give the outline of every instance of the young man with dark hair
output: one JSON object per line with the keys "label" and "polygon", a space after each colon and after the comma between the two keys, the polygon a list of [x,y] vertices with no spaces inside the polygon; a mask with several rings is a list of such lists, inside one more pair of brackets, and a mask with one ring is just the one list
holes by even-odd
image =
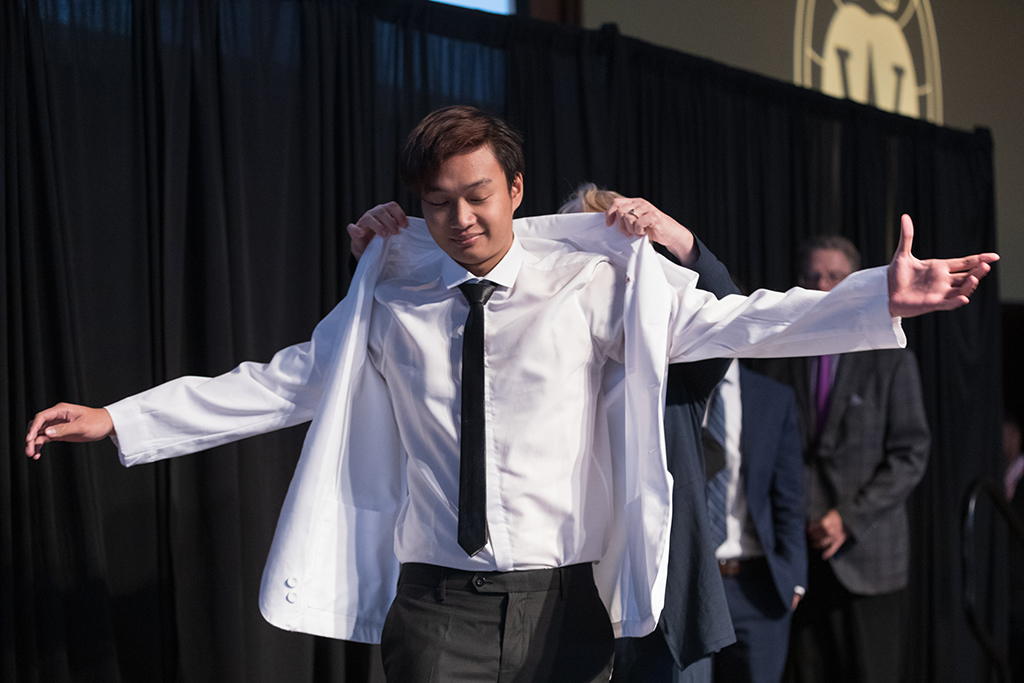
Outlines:
{"label": "young man with dark hair", "polygon": [[504,173],[509,191],[517,178],[525,172],[525,162],[522,146],[522,136],[500,119],[492,115],[469,106],[453,106],[427,115],[416,127],[408,137],[400,153],[399,172],[403,181],[420,195],[424,194],[433,182],[442,162],[454,156],[488,146]]}
{"label": "young man with dark hair", "polygon": [[[315,330],[311,341],[280,351],[268,365],[246,363],[217,379],[183,377],[100,410],[62,404],[37,414],[26,438],[30,458],[48,441],[114,438],[125,465],[178,455],[312,419],[264,574],[260,607],[269,621],[284,628],[372,643],[380,637],[389,680],[603,680],[609,676],[613,634],[640,635],[654,629],[663,600],[671,488],[662,450],[661,411],[666,362],[729,355],[813,353],[901,343],[901,332],[889,317],[963,305],[996,255],[920,263],[909,254],[911,225],[905,218],[902,244],[889,270],[866,273],[827,297],[804,291],[717,299],[694,288],[694,275],[655,256],[646,242],[615,235],[607,226],[679,247],[693,241],[674,228],[663,235],[640,199],[619,201],[605,216],[544,217],[512,223],[523,194],[522,172],[501,152],[506,125],[467,107],[435,111],[418,126],[403,157],[403,172],[420,190],[425,221],[407,218],[396,204],[378,206],[349,228],[354,251],[363,254],[348,296]],[[465,133],[478,126],[486,131],[480,139]]]}

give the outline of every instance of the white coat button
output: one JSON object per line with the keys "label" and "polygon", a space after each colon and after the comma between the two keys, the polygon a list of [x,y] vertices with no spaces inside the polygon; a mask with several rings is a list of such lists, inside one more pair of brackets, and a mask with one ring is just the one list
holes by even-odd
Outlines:
{"label": "white coat button", "polygon": [[298,583],[296,578],[294,577],[289,577],[285,582],[286,587],[290,588],[294,588],[297,584]]}
{"label": "white coat button", "polygon": [[286,597],[286,600],[290,603],[294,603],[298,600],[298,596],[296,592],[289,592]]}

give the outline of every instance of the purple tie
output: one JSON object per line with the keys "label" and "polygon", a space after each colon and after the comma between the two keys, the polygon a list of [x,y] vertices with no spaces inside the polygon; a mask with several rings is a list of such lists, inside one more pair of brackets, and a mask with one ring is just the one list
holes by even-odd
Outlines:
{"label": "purple tie", "polygon": [[821,434],[827,421],[829,414],[829,397],[831,382],[831,367],[832,357],[828,355],[819,356],[818,365],[818,370],[816,380],[815,403],[817,422],[817,433]]}

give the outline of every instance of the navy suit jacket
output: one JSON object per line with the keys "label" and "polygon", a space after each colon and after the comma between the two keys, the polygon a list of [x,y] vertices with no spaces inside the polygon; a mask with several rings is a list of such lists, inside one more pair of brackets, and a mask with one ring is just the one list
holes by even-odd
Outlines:
{"label": "navy suit jacket", "polygon": [[791,606],[795,586],[807,586],[807,553],[804,528],[803,467],[802,449],[795,395],[792,388],[740,366],[740,394],[742,407],[741,456],[740,469],[748,513],[758,533],[781,604],[787,612]]}
{"label": "navy suit jacket", "polygon": [[[665,425],[667,465],[673,477],[673,510],[665,603],[659,624],[668,647],[677,665],[683,668],[734,642],[735,637],[720,574],[709,537],[701,427],[708,398],[724,375],[731,359],[713,359],[701,362],[670,365],[666,398]],[[738,292],[726,269],[699,241],[701,255],[698,262],[689,267],[699,274],[698,287],[721,297]]]}

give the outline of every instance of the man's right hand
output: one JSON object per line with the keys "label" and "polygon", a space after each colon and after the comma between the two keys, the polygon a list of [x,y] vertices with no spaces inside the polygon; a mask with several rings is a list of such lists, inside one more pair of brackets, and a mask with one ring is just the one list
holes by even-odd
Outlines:
{"label": "man's right hand", "polygon": [[361,257],[369,243],[376,234],[384,237],[396,234],[403,228],[408,227],[408,220],[406,214],[398,204],[392,201],[375,207],[366,212],[356,223],[346,226],[351,239],[351,252],[357,259]]}
{"label": "man's right hand", "polygon": [[73,404],[61,403],[37,414],[29,427],[26,439],[26,456],[35,459],[39,459],[43,444],[53,441],[82,442],[97,441],[113,434],[115,429],[109,413],[103,408],[96,409]]}
{"label": "man's right hand", "polygon": [[824,517],[808,524],[807,532],[813,546],[822,551],[822,559],[827,560],[834,556],[847,540],[848,534],[839,511],[833,507]]}
{"label": "man's right hand", "polygon": [[901,233],[895,255],[888,267],[889,310],[892,316],[911,317],[938,310],[952,310],[968,303],[980,280],[991,271],[990,264],[1000,260],[997,253],[983,253],[960,258],[918,260],[912,253],[914,226],[910,217],[904,213],[901,219]]}

